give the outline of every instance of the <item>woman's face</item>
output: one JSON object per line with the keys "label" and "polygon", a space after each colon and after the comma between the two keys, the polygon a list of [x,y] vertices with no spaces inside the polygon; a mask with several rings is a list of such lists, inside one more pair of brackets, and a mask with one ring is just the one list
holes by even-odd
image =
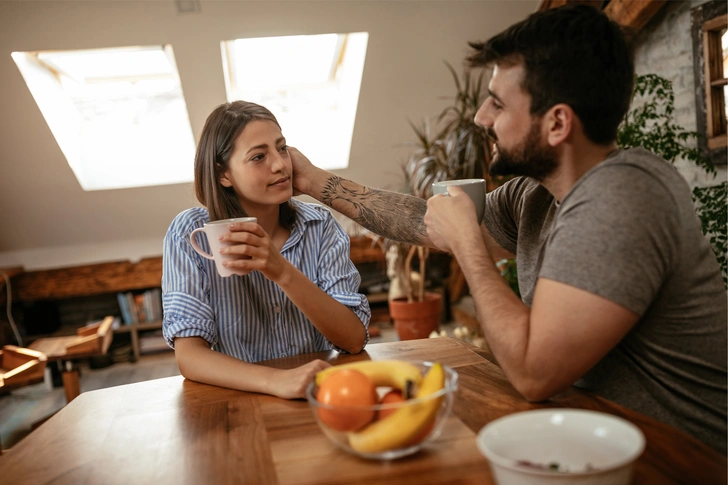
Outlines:
{"label": "woman's face", "polygon": [[250,214],[261,208],[278,205],[288,200],[293,196],[291,159],[287,149],[286,141],[276,123],[266,120],[256,120],[247,124],[235,141],[235,146],[226,171],[220,179],[221,184],[226,187],[233,187],[246,213]]}

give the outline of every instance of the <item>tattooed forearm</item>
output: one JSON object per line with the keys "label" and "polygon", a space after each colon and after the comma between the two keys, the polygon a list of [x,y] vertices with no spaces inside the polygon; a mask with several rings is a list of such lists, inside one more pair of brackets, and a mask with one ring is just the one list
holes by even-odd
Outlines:
{"label": "tattooed forearm", "polygon": [[337,176],[330,176],[327,181],[321,193],[320,201],[340,212],[367,229],[386,238],[396,241],[419,245],[428,245],[429,241],[423,219],[427,209],[426,201],[420,198],[404,194],[365,187]]}

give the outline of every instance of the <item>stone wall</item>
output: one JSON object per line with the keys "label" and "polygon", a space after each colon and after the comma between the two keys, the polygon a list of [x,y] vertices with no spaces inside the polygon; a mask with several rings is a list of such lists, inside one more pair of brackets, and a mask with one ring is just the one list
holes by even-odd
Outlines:
{"label": "stone wall", "polygon": [[[688,131],[696,131],[695,92],[695,83],[693,69],[693,60],[690,9],[707,2],[704,0],[668,2],[663,8],[640,33],[637,39],[636,60],[636,74],[656,74],[672,82],[675,95],[675,122]],[[712,185],[727,178],[726,166],[717,167],[718,174],[715,180],[689,161],[679,160],[675,165],[691,186]]]}

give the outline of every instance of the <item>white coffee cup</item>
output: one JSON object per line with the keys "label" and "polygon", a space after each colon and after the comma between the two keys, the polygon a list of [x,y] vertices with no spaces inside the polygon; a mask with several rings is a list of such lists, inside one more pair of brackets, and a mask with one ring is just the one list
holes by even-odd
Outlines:
{"label": "white coffee cup", "polygon": [[484,215],[485,205],[486,186],[485,179],[463,179],[459,180],[438,181],[432,184],[433,194],[443,194],[448,195],[448,186],[458,186],[471,198],[475,206],[478,224],[482,221]]}
{"label": "white coffee cup", "polygon": [[[224,260],[230,260],[239,259],[238,255],[224,255],[220,253],[220,249],[224,247],[234,245],[229,242],[224,242],[219,240],[220,236],[229,232],[229,225],[233,223],[246,222],[257,222],[257,218],[253,217],[236,218],[221,220],[205,223],[203,227],[193,230],[190,236],[190,242],[194,250],[206,259],[214,260],[218,273],[223,277],[228,277],[236,273],[222,264]],[[197,232],[205,232],[212,254],[208,254],[200,247],[196,239]]]}

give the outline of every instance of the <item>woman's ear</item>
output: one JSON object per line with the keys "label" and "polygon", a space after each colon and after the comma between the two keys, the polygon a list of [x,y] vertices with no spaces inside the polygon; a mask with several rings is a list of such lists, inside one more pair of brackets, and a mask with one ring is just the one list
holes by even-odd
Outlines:
{"label": "woman's ear", "polygon": [[551,147],[557,146],[569,138],[575,126],[575,114],[572,108],[568,104],[561,103],[555,105],[546,113],[545,117],[547,132],[547,141]]}
{"label": "woman's ear", "polygon": [[217,168],[220,172],[220,176],[219,181],[222,186],[227,187],[232,187],[232,182],[228,179],[227,172],[228,171],[222,171],[222,167],[218,164],[216,164]]}
{"label": "woman's ear", "polygon": [[232,187],[232,184],[225,174],[223,174],[220,178],[219,180],[221,185],[225,187]]}

